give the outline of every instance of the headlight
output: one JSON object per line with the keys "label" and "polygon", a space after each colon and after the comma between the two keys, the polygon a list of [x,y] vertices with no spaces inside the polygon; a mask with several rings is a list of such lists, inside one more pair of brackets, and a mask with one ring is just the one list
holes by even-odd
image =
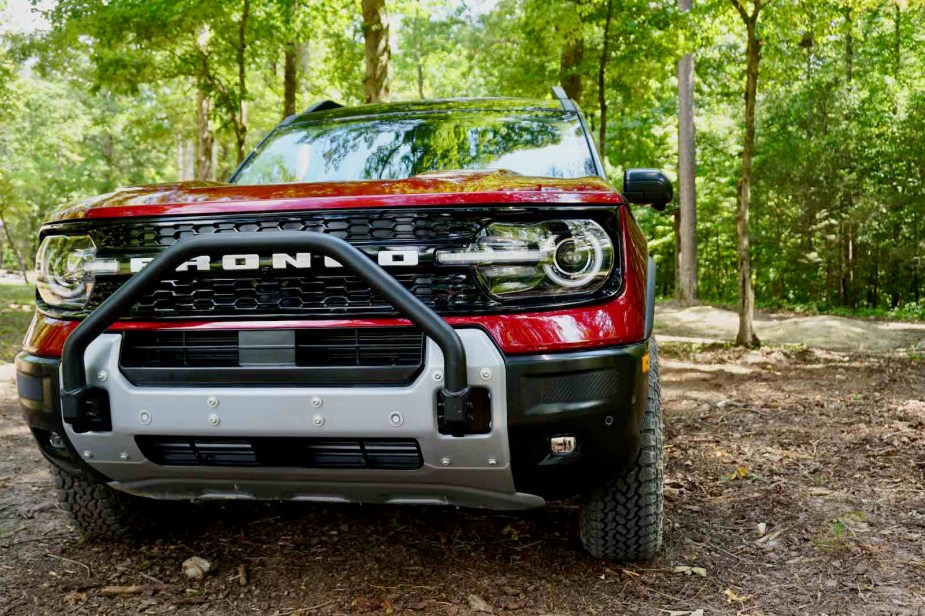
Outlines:
{"label": "headlight", "polygon": [[437,252],[437,262],[443,265],[472,265],[480,281],[491,295],[500,299],[516,299],[551,295],[584,294],[596,291],[606,282],[614,267],[614,249],[612,240],[597,222],[590,220],[556,220],[536,223],[492,223],[485,227],[477,236],[473,244],[461,252]]}
{"label": "headlight", "polygon": [[52,235],[43,240],[36,257],[36,279],[38,292],[44,302],[51,306],[70,309],[81,309],[85,307],[92,292],[96,273],[103,267],[109,267],[109,262],[95,262],[96,247],[89,236],[74,236]]}

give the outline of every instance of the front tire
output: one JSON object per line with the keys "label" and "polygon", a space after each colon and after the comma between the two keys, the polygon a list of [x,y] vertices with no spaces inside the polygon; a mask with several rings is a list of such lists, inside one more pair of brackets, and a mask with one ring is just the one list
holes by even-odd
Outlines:
{"label": "front tire", "polygon": [[57,468],[53,472],[59,502],[70,516],[82,536],[105,541],[127,541],[138,537],[141,531],[150,527],[153,520],[152,511],[157,502],[120,492],[102,483],[82,478]]}
{"label": "front tire", "polygon": [[607,477],[602,483],[585,494],[582,500],[580,523],[580,538],[586,550],[594,556],[619,561],[637,561],[650,559],[659,551],[662,541],[663,493],[662,412],[659,367],[656,342],[653,337],[649,344],[650,360],[649,383],[639,451],[636,458],[625,470]]}

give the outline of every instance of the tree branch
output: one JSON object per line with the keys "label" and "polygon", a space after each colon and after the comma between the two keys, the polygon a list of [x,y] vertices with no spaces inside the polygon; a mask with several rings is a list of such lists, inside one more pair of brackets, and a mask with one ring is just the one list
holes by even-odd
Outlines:
{"label": "tree branch", "polygon": [[748,22],[750,19],[750,17],[745,9],[744,5],[738,0],[729,0],[732,5],[738,12],[743,20],[743,21]]}

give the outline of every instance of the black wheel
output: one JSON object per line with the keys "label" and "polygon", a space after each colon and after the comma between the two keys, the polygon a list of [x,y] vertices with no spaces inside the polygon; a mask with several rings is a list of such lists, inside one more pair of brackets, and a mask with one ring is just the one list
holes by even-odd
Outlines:
{"label": "black wheel", "polygon": [[75,523],[79,531],[85,536],[95,539],[109,541],[122,541],[134,539],[151,530],[160,502],[130,495],[116,490],[102,483],[76,476],[56,468],[53,471],[59,501]]}
{"label": "black wheel", "polygon": [[605,479],[602,483],[585,494],[582,500],[580,523],[580,538],[586,550],[594,556],[615,560],[632,561],[651,559],[660,549],[662,540],[663,488],[662,418],[659,367],[656,343],[653,338],[649,343],[650,357],[649,385],[641,437],[641,446],[635,461],[624,470]]}

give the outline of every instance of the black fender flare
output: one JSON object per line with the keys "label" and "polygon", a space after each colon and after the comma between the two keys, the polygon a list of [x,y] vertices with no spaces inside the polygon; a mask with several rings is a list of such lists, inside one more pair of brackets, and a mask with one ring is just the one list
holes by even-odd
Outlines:
{"label": "black fender flare", "polygon": [[646,281],[646,294],[645,299],[646,303],[645,322],[644,339],[650,339],[654,326],[655,299],[656,289],[656,261],[651,257],[648,258]]}

